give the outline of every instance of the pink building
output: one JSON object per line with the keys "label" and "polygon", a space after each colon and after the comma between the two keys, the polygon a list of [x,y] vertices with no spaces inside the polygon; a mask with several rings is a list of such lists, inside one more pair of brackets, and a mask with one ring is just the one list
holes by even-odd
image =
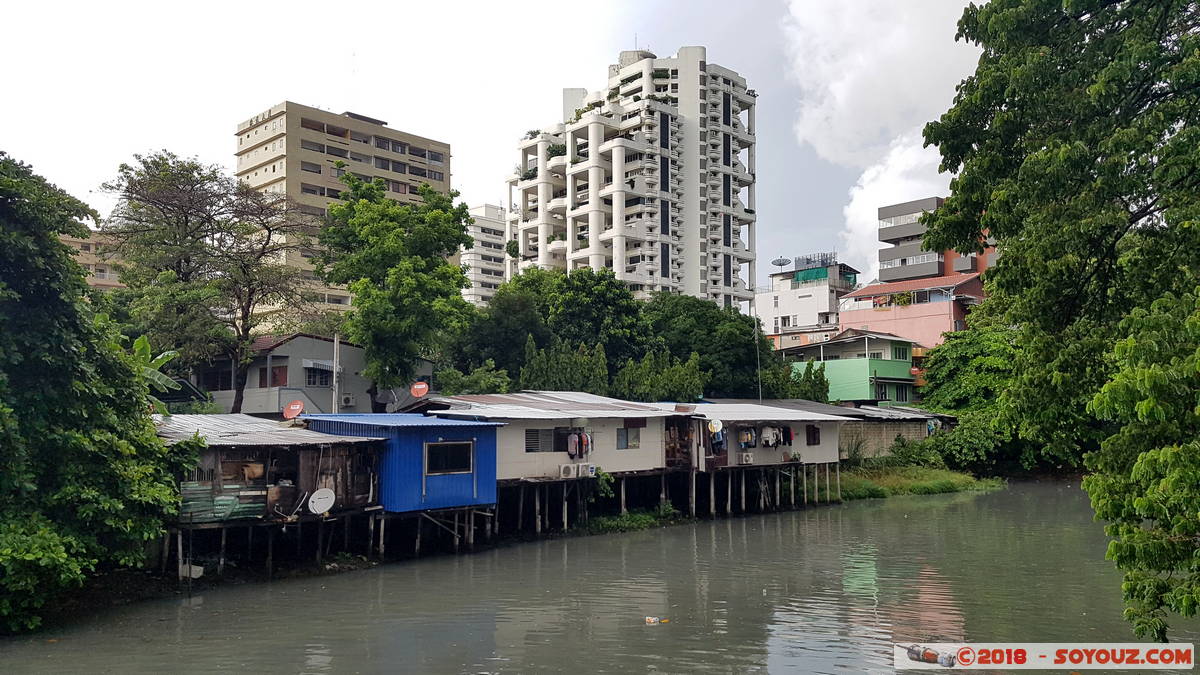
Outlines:
{"label": "pink building", "polygon": [[884,332],[902,336],[930,348],[943,343],[943,334],[963,329],[969,307],[979,303],[984,297],[982,283],[977,272],[874,284],[863,287],[844,296],[841,301],[839,323],[841,330],[854,329]]}

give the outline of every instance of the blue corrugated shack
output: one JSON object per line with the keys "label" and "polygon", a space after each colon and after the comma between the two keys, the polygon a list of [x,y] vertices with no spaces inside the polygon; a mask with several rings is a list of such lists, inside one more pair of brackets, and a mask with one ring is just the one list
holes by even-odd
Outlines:
{"label": "blue corrugated shack", "polygon": [[380,503],[386,512],[409,512],[496,504],[496,427],[503,425],[492,422],[435,418],[417,414],[323,414],[303,416],[309,430],[342,436],[387,438],[379,468]]}

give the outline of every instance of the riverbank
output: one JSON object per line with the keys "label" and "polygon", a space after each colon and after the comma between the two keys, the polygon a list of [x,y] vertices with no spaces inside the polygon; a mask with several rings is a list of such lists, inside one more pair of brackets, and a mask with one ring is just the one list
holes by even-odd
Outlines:
{"label": "riverbank", "polygon": [[842,472],[841,481],[842,501],[872,498],[884,498],[896,495],[925,495],[969,491],[1002,489],[1007,483],[1003,478],[977,478],[969,474],[949,470],[914,466],[894,467],[859,467]]}

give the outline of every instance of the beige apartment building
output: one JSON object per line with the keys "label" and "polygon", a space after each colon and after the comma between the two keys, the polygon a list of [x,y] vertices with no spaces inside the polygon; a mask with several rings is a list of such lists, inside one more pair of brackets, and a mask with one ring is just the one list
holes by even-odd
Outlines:
{"label": "beige apartment building", "polygon": [[[256,189],[288,195],[300,204],[301,210],[315,216],[323,216],[329,203],[335,200],[344,186],[338,179],[347,171],[365,180],[380,178],[386,181],[390,197],[402,203],[419,202],[418,187],[427,182],[435,191],[450,192],[450,144],[389,128],[385,121],[350,112],[336,113],[286,101],[238,124],[236,134],[236,176]],[[301,269],[305,277],[313,281],[315,292],[328,309],[349,309],[351,295],[344,289],[326,286],[317,282],[311,261],[316,251],[309,249],[290,254],[287,262]],[[339,169],[334,165],[339,160],[347,165]]]}
{"label": "beige apartment building", "polygon": [[109,240],[102,234],[93,231],[88,238],[82,238],[66,235],[60,235],[60,240],[74,251],[76,261],[87,270],[87,282],[89,286],[106,290],[126,287],[119,280],[119,275],[113,264],[116,259],[114,255],[105,250]]}

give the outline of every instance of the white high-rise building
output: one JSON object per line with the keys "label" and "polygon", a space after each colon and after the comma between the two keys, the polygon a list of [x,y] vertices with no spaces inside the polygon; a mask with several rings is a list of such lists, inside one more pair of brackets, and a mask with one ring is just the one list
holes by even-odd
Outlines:
{"label": "white high-rise building", "polygon": [[618,63],[609,67],[607,87],[602,90],[564,89],[562,123],[528,133],[520,143],[518,165],[509,182],[512,200],[505,238],[519,242],[519,259],[506,258],[507,277],[531,266],[571,270],[611,268],[641,298],[654,291],[679,292],[734,306],[754,296],[746,279],[755,279],[755,93],[735,71],[707,62],[704,47],[682,47],[674,57],[660,58],[645,50],[621,52]]}
{"label": "white high-rise building", "polygon": [[480,306],[487,304],[505,278],[505,215],[502,206],[485,204],[469,209],[474,222],[467,227],[468,233],[474,240],[474,248],[461,251],[460,262],[466,266],[466,275],[472,286],[463,289],[462,294],[467,301]]}

